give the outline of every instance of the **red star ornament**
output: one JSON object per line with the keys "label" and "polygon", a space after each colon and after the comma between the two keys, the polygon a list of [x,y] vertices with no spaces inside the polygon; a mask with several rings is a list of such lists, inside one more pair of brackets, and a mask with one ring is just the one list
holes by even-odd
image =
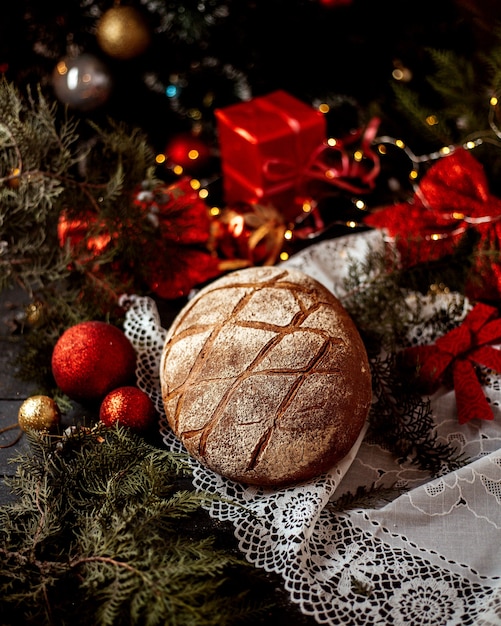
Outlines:
{"label": "red star ornament", "polygon": [[494,416],[491,408],[482,390],[475,368],[475,364],[485,366],[501,374],[501,351],[489,344],[501,343],[501,320],[498,316],[498,311],[493,307],[481,303],[476,305],[466,317],[462,324],[436,340],[435,344],[408,348],[404,352],[405,360],[418,368],[418,378],[429,393],[451,380],[455,391],[459,423],[464,424],[475,418],[487,420],[492,420]]}

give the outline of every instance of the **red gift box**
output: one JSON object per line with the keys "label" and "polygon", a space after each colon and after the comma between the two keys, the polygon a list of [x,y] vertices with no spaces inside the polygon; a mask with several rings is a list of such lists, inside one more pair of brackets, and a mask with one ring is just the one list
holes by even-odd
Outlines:
{"label": "red gift box", "polygon": [[322,113],[282,90],[278,90],[267,95],[220,109],[215,110],[219,140],[223,181],[224,200],[228,205],[241,202],[271,204],[287,218],[293,218],[301,208],[297,206],[296,185],[313,152],[326,140],[326,122]]}

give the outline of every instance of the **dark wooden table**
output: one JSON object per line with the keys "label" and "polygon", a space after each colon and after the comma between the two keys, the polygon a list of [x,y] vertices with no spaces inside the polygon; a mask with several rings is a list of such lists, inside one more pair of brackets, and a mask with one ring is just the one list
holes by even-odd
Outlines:
{"label": "dark wooden table", "polygon": [[[26,294],[19,290],[7,290],[0,294],[0,430],[17,422],[19,408],[25,399],[40,392],[34,383],[21,380],[18,375],[18,362],[23,346],[23,327],[28,301]],[[262,621],[255,622],[255,626],[260,624],[278,626],[312,626],[317,623],[311,618],[304,616],[295,605],[291,603],[280,576],[261,572],[259,578],[260,592],[274,603],[275,607],[264,616]],[[0,507],[11,501],[13,497],[4,481],[5,477],[12,476],[15,472],[15,464],[12,460],[21,452],[28,451],[28,444],[24,434],[14,446],[0,448]],[[238,553],[237,543],[234,537],[232,526],[212,519],[202,510],[196,522],[199,533],[215,537],[221,546]],[[4,446],[14,440],[20,431],[8,430],[0,434],[0,445]],[[74,423],[75,415],[67,416],[63,415],[62,422]],[[183,485],[183,489],[192,487],[190,483]]]}
{"label": "dark wooden table", "polygon": [[[20,406],[25,399],[36,392],[36,386],[20,380],[17,376],[18,370],[17,363],[22,347],[23,336],[21,330],[27,300],[26,296],[19,291],[5,291],[0,297],[0,430],[17,422],[17,417]],[[10,493],[2,478],[13,474],[15,470],[11,460],[16,454],[27,449],[27,442],[23,436],[15,446],[0,449],[0,471],[2,479],[0,483],[0,504],[4,504],[10,497]],[[0,445],[5,446],[15,439],[18,434],[16,430],[5,431],[0,436]]]}

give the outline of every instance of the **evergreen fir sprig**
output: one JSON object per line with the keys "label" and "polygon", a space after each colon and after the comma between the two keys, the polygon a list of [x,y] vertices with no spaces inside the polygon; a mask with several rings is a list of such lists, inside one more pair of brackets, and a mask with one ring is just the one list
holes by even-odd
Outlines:
{"label": "evergreen fir sprig", "polygon": [[458,453],[453,445],[439,441],[435,427],[435,423],[430,401],[419,394],[408,373],[403,371],[395,354],[390,354],[383,357],[371,359],[371,368],[374,398],[369,417],[370,426],[367,438],[391,451],[400,462],[415,464],[421,469],[429,472],[433,476],[456,470],[466,462]]}
{"label": "evergreen fir sprig", "polygon": [[486,52],[482,56],[486,68],[489,76],[491,76],[491,82],[493,94],[497,96],[501,95],[501,24],[497,23],[490,26],[493,38],[497,45],[490,46]]}
{"label": "evergreen fir sprig", "polygon": [[36,107],[33,96],[23,100],[14,87],[2,79],[0,83],[0,237],[2,244],[0,259],[0,288],[4,288],[10,284],[21,283],[29,288],[39,276],[46,274],[49,280],[54,280],[66,274],[65,264],[68,260],[57,256],[56,227],[58,215],[58,203],[63,193],[63,185],[60,179],[61,174],[74,165],[71,153],[71,145],[76,141],[75,128],[71,122],[63,122],[58,132],[54,120],[54,109],[42,97]]}
{"label": "evergreen fir sprig", "polygon": [[[443,137],[444,141],[459,142],[463,137],[464,129],[473,130],[484,130],[487,126],[488,97],[486,93],[478,92],[475,88],[480,78],[480,59],[468,59],[452,51],[437,50],[428,48],[427,52],[436,70],[428,75],[427,80],[434,94],[438,94],[440,107],[434,116],[438,123],[430,126],[434,128],[440,128],[440,124],[447,124],[448,134]],[[486,82],[489,78],[485,73],[484,67],[483,78]],[[457,127],[460,120],[461,128]]]}
{"label": "evergreen fir sprig", "polygon": [[[421,144],[420,150],[425,153],[434,153],[443,147],[475,145],[474,154],[484,167],[492,192],[501,194],[499,179],[501,172],[501,136],[499,132],[499,105],[493,110],[491,98],[501,96],[501,30],[498,23],[491,26],[493,45],[469,54],[464,51],[428,47],[424,51],[430,63],[430,70],[425,77],[426,89],[421,89],[411,83],[392,83],[396,108],[410,125],[407,131],[414,129],[415,138],[407,137],[407,143]],[[426,163],[425,154],[422,158]]]}
{"label": "evergreen fir sprig", "polygon": [[399,260],[396,255],[392,259],[390,251],[381,251],[371,247],[363,261],[348,259],[348,271],[343,283],[344,294],[342,298],[343,305],[347,309],[364,339],[369,355],[379,354],[382,348],[391,353],[401,344],[410,326],[419,319],[419,308],[412,308],[407,301],[408,290],[401,285],[403,273]]}
{"label": "evergreen fir sprig", "polygon": [[[151,223],[132,203],[132,191],[143,182],[154,180],[154,155],[144,135],[140,130],[109,120],[106,128],[90,123],[84,128],[56,103],[49,104],[40,90],[23,95],[4,78],[0,82],[0,290],[14,284],[20,284],[30,293],[69,276],[74,269],[69,251],[61,247],[57,227],[63,213],[66,219],[77,218],[88,223],[84,237],[86,241],[105,232],[117,237],[110,256],[102,255],[98,260],[88,254],[88,266],[94,270],[97,263],[105,268],[117,259],[129,269],[140,262],[142,250],[137,241],[137,232],[142,233],[142,244],[154,235]],[[78,269],[88,277],[91,273],[84,262]],[[103,274],[109,279],[119,270]],[[136,239],[131,243],[133,233]]]}
{"label": "evergreen fir sprig", "polygon": [[[429,48],[425,50],[431,65],[431,70],[426,76],[427,88],[424,95],[410,84],[392,83],[395,99],[395,105],[412,125],[421,139],[428,142],[433,149],[460,143],[471,133],[488,130],[489,85],[492,79],[487,70],[487,64],[478,58],[468,58],[454,51]],[[485,83],[485,90],[477,88],[480,81]]]}
{"label": "evergreen fir sprig", "polygon": [[363,261],[348,259],[347,274],[343,282],[343,304],[355,322],[364,339],[370,355],[378,355],[382,349],[390,354],[401,348],[408,340],[409,331],[422,321],[422,299],[412,297],[414,293],[432,297],[441,292],[456,292],[457,298],[451,302],[445,321],[439,313],[429,322],[435,326],[437,335],[451,329],[448,325],[463,305],[465,282],[472,264],[473,253],[471,244],[465,238],[457,247],[454,253],[432,262],[413,265],[406,262],[396,250],[385,247],[383,251],[370,246]]}
{"label": "evergreen fir sprig", "polygon": [[368,487],[361,485],[357,487],[355,493],[347,492],[341,495],[328,503],[328,507],[335,512],[341,513],[358,508],[371,509],[380,507],[392,501],[397,497],[408,491],[408,488],[404,486],[393,485],[388,487],[384,486],[375,486],[374,484]]}
{"label": "evergreen fir sprig", "polygon": [[229,551],[217,548],[212,537],[197,537],[196,524],[202,503],[213,496],[179,488],[178,480],[190,470],[185,456],[158,449],[124,429],[96,427],[92,429],[76,429],[60,438],[30,432],[31,453],[17,458],[17,473],[9,482],[17,497],[13,503],[0,508],[0,589],[3,624],[61,624],[65,623],[106,625],[135,624],[185,624],[218,626],[241,623],[262,611],[265,605],[247,597],[242,586],[227,581],[240,572],[243,580],[253,568]]}
{"label": "evergreen fir sprig", "polygon": [[[454,447],[438,441],[429,400],[421,394],[412,373],[404,370],[399,362],[399,352],[409,344],[409,332],[422,322],[423,306],[421,298],[408,298],[413,293],[427,293],[433,298],[430,288],[432,284],[448,283],[450,265],[455,266],[459,261],[440,262],[404,269],[396,257],[392,259],[390,252],[370,249],[363,262],[350,261],[344,285],[346,293],[342,300],[344,305],[354,320],[367,348],[371,368],[374,399],[369,416],[370,428],[367,437],[389,450],[401,461],[414,464],[434,475],[442,472],[445,468],[450,471],[462,465],[464,460],[459,458]],[[459,294],[448,306],[446,311],[439,309],[429,317],[427,323],[433,335],[437,337],[451,329],[463,308],[465,298]]]}

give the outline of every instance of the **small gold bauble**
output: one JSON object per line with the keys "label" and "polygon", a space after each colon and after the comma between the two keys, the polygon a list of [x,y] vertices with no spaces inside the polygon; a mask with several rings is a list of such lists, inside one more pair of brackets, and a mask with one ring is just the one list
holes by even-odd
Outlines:
{"label": "small gold bauble", "polygon": [[18,189],[20,184],[20,174],[21,172],[19,168],[15,167],[10,169],[9,174],[6,185],[12,189]]}
{"label": "small gold bauble", "polygon": [[60,423],[61,416],[59,408],[54,400],[47,396],[41,395],[37,395],[29,398],[24,401],[21,406],[18,413],[18,421],[20,428],[24,431],[34,430],[47,432],[56,426]]}
{"label": "small gold bauble", "polygon": [[106,11],[101,17],[97,25],[96,35],[99,46],[105,53],[114,58],[125,60],[139,56],[147,49],[150,43],[150,31],[146,22],[141,13],[133,7],[127,6],[116,6]]}
{"label": "small gold bauble", "polygon": [[43,318],[44,312],[44,308],[42,303],[38,301],[34,301],[27,306],[25,311],[25,315],[27,324],[33,327],[38,326],[41,322]]}

